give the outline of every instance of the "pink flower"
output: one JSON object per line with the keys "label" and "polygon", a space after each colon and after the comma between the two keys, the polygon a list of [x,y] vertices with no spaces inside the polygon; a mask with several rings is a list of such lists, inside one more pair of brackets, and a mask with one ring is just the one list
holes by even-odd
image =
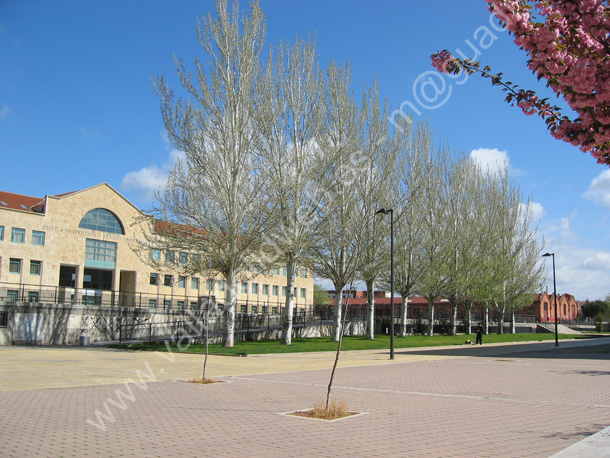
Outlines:
{"label": "pink flower", "polygon": [[440,52],[432,55],[431,58],[432,62],[432,66],[440,72],[443,73],[448,74],[452,73],[449,70],[450,66],[454,63],[455,58],[446,49]]}

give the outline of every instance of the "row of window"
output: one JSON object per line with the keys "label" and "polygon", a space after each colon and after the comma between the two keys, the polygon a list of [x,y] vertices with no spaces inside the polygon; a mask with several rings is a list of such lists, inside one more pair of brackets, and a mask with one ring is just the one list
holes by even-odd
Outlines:
{"label": "row of window", "polygon": [[[163,286],[174,286],[174,276],[167,274],[162,276],[157,273],[150,273],[150,285],[160,285],[161,279],[163,279]],[[258,295],[260,290],[258,283],[252,283],[251,285],[247,282],[242,282],[241,287],[241,294],[248,294],[250,289],[251,294]],[[185,276],[178,276],[176,284],[178,288],[186,288],[186,282],[187,280]],[[195,290],[199,290],[199,278],[195,277],[191,277],[191,289]],[[209,278],[206,282],[206,291],[212,291],[214,288],[214,281]],[[224,280],[218,280],[218,288],[219,292],[225,292],[225,284]],[[262,284],[262,295],[269,295],[269,284]],[[272,296],[279,296],[279,285],[272,285]],[[300,293],[302,298],[306,298],[306,288],[300,288]],[[282,295],[287,296],[287,287],[282,285]],[[297,289],[295,286],[295,297],[297,294]]]}
{"label": "row of window", "polygon": [[[165,262],[170,263],[176,263],[176,253],[171,250],[165,250]],[[189,253],[180,251],[178,254],[178,264],[187,264],[189,261]],[[151,259],[156,262],[161,262],[161,249],[151,249]],[[300,269],[300,274],[301,278],[307,278],[307,269],[303,268],[304,269]],[[273,275],[280,275],[280,267],[276,266],[273,270]],[[283,267],[283,275],[287,277],[287,267]],[[195,263],[198,259],[197,254],[193,254],[192,257]],[[270,275],[270,271],[266,271],[264,275]]]}
{"label": "row of window", "polygon": [[[17,290],[7,290],[7,299],[8,301],[17,302],[19,301],[19,291]],[[37,291],[28,291],[27,294],[27,302],[39,302],[39,292]]]}
{"label": "row of window", "polygon": [[[26,229],[13,227],[11,230],[11,243],[17,243],[22,244],[26,243]],[[41,231],[31,230],[31,244],[35,246],[45,246],[45,232]],[[0,225],[0,241],[4,241],[5,231],[5,227]]]}
{"label": "row of window", "polygon": [[[180,288],[186,288],[187,277],[183,276],[178,276],[176,283],[174,275],[167,274],[163,275],[156,273],[151,273],[149,279],[150,285],[158,285],[162,284],[165,286],[170,286],[170,287],[175,285]],[[200,286],[200,279],[197,277],[191,277],[191,284],[190,288],[194,290],[198,290]],[[206,283],[207,289],[205,290],[209,291],[213,289],[213,280],[208,279]],[[219,291],[224,291],[224,281],[218,281],[219,285]]]}
{"label": "row of window", "polygon": [[[15,258],[10,258],[9,265],[9,272],[18,274],[22,273],[23,266],[24,260]],[[42,273],[42,261],[30,260],[29,271],[31,275],[36,275],[40,276]]]}
{"label": "row of window", "polygon": [[[259,283],[251,283],[251,294],[255,295],[259,294]],[[241,294],[248,294],[249,290],[249,286],[248,282],[242,282],[241,289]],[[262,284],[262,295],[269,296],[269,284]],[[279,285],[272,285],[272,296],[279,296]],[[306,298],[306,288],[300,288],[300,293],[302,298]],[[282,285],[282,296],[286,297],[287,293],[287,287]],[[295,286],[294,291],[294,295],[297,296],[297,289]]]}
{"label": "row of window", "polygon": [[[261,306],[259,311],[259,306],[250,306],[250,314],[268,314],[270,311],[272,315],[277,315],[281,311],[282,314],[285,308],[275,306],[270,308],[267,306]],[[172,300],[163,300],[162,304],[157,301],[157,299],[149,299],[149,309],[155,309],[162,306],[164,311],[172,309]],[[185,301],[175,301],[175,305],[178,310],[185,310],[186,306]],[[193,310],[197,310],[199,306],[197,301],[191,301],[189,307]],[[248,312],[248,305],[240,305],[240,313],[247,314]],[[295,312],[301,315],[305,315],[306,312],[304,308],[296,310],[295,308]],[[218,304],[217,308],[222,311],[224,307],[223,304]]]}

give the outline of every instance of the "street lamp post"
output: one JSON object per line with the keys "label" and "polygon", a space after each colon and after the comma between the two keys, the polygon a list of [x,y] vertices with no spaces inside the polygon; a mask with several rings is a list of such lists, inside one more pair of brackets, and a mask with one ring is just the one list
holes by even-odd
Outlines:
{"label": "street lamp post", "polygon": [[556,285],[555,264],[555,257],[554,253],[546,253],[541,256],[546,257],[552,257],[553,275],[553,282],[554,290],[553,288],[554,298],[554,303],[555,323],[555,345],[559,347],[558,338],[558,325],[557,302]]}
{"label": "street lamp post", "polygon": [[390,288],[391,292],[390,315],[390,359],[393,360],[394,358],[394,321],[395,317],[394,304],[394,271],[393,248],[393,209],[383,209],[378,210],[375,214],[390,214],[391,221],[390,230],[390,234],[391,238],[390,243],[390,254],[391,258],[390,273]]}

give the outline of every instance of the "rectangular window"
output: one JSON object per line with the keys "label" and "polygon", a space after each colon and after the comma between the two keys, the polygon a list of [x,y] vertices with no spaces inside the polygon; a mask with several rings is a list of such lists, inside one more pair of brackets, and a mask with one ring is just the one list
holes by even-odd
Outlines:
{"label": "rectangular window", "polygon": [[258,314],[258,307],[256,306],[252,306],[251,309],[251,313],[254,314]]}
{"label": "rectangular window", "polygon": [[196,302],[190,302],[190,306],[192,310],[197,310],[198,308],[198,303]]}
{"label": "rectangular window", "polygon": [[306,288],[301,288],[301,296],[302,298],[306,298]]}
{"label": "rectangular window", "polygon": [[288,287],[284,286],[282,288],[282,295],[285,296],[287,295],[287,288]]}
{"label": "rectangular window", "polygon": [[165,255],[166,259],[166,262],[172,262],[172,264],[175,260],[175,255],[174,251],[168,250],[167,250]]}
{"label": "rectangular window", "polygon": [[20,273],[21,271],[21,259],[18,259],[10,258],[9,271],[9,272],[14,273]]}
{"label": "rectangular window", "polygon": [[269,285],[267,284],[263,284],[262,291],[263,295],[269,295]]}
{"label": "rectangular window", "polygon": [[213,291],[214,287],[214,281],[211,279],[207,279],[206,282],[206,288],[207,292]]}
{"label": "rectangular window", "polygon": [[302,269],[301,272],[301,277],[303,278],[307,278],[307,269]]}
{"label": "rectangular window", "polygon": [[182,276],[179,276],[178,279],[178,287],[181,288],[185,288],[186,281],[186,277]]}
{"label": "rectangular window", "polygon": [[259,284],[257,283],[253,283],[252,286],[252,294],[258,294],[259,292]]}
{"label": "rectangular window", "polygon": [[267,314],[268,308],[267,306],[262,306],[262,312],[263,314]]}
{"label": "rectangular window", "polygon": [[171,275],[165,275],[164,278],[164,286],[172,286],[173,284],[173,276]]}
{"label": "rectangular window", "polygon": [[116,261],[117,243],[92,239],[86,239],[85,256],[85,266],[90,267],[95,267],[111,269],[115,268]]}
{"label": "rectangular window", "polygon": [[0,328],[6,328],[8,324],[8,312],[6,311],[0,311]]}
{"label": "rectangular window", "polygon": [[185,306],[185,302],[183,301],[177,301],[177,306],[179,310],[184,310]]}
{"label": "rectangular window", "polygon": [[25,229],[19,228],[12,228],[11,237],[11,242],[16,243],[21,243],[21,244],[25,243]]}
{"label": "rectangular window", "polygon": [[157,306],[157,300],[155,299],[149,299],[149,308],[151,309],[155,309]]}
{"label": "rectangular window", "polygon": [[224,304],[218,304],[217,307],[219,311],[223,311],[224,309]]}
{"label": "rectangular window", "polygon": [[41,231],[32,231],[31,242],[32,245],[39,246],[44,246],[45,244],[45,232]]}
{"label": "rectangular window", "polygon": [[152,249],[151,252],[151,259],[156,262],[162,261],[161,260],[161,250],[157,249]]}
{"label": "rectangular window", "polygon": [[278,275],[280,274],[280,270],[279,267],[274,267],[273,273],[275,274],[273,275]]}
{"label": "rectangular window", "polygon": [[278,309],[277,307],[272,307],[272,314],[277,315]]}
{"label": "rectangular window", "polygon": [[39,300],[39,293],[36,291],[29,291],[28,294],[28,302],[38,302]]}
{"label": "rectangular window", "polygon": [[4,230],[5,230],[4,226],[0,226],[0,241],[3,241],[4,239]]}
{"label": "rectangular window", "polygon": [[283,276],[287,276],[287,267],[283,267]]}
{"label": "rectangular window", "polygon": [[274,296],[278,296],[279,294],[279,286],[277,285],[273,285],[272,289],[273,295]]}
{"label": "rectangular window", "polygon": [[182,264],[187,264],[188,260],[188,254],[185,252],[180,252],[179,255],[179,262]]}
{"label": "rectangular window", "polygon": [[246,314],[247,312],[247,307],[246,305],[242,305],[241,307],[240,305],[240,313]]}
{"label": "rectangular window", "polygon": [[225,281],[223,280],[219,280],[218,283],[218,288],[220,292],[224,292],[225,290]]}
{"label": "rectangular window", "polygon": [[17,290],[7,290],[7,300],[15,302],[18,301],[19,293]]}
{"label": "rectangular window", "polygon": [[171,307],[171,300],[163,300],[164,310],[169,310]]}
{"label": "rectangular window", "polygon": [[33,275],[41,275],[41,265],[42,265],[41,261],[37,261],[31,260],[30,263],[30,274]]}
{"label": "rectangular window", "polygon": [[195,277],[192,277],[191,282],[191,289],[198,290],[199,288],[199,278]]}
{"label": "rectangular window", "polygon": [[151,273],[150,276],[150,285],[158,285],[158,274],[156,273]]}
{"label": "rectangular window", "polygon": [[246,282],[242,282],[241,291],[243,294],[247,294],[248,292],[248,283]]}

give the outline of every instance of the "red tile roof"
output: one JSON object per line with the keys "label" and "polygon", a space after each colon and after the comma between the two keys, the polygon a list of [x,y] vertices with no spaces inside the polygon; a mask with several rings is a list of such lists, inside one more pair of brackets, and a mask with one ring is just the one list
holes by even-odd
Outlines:
{"label": "red tile roof", "polygon": [[0,191],[0,208],[8,208],[16,210],[33,212],[33,207],[39,207],[41,203],[44,204],[44,198],[35,197],[16,194]]}

